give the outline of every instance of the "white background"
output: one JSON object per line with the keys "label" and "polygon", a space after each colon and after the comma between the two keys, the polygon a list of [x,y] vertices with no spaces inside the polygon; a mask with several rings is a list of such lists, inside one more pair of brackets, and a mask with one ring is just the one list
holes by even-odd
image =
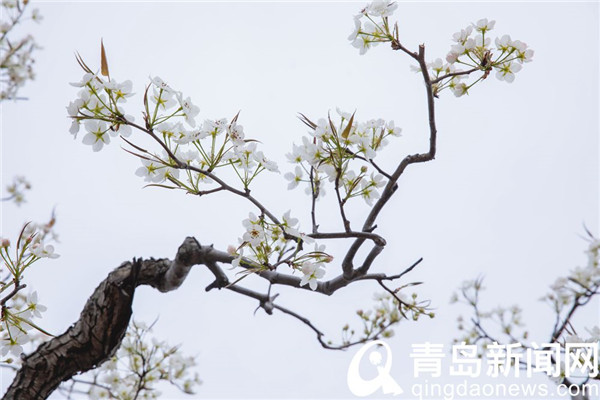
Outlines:
{"label": "white background", "polygon": [[[73,56],[77,50],[91,67],[99,66],[99,39],[104,38],[113,79],[132,79],[137,96],[128,101],[128,111],[140,122],[141,97],[149,75],[162,77],[201,108],[199,119],[232,117],[238,110],[247,135],[260,140],[266,155],[278,162],[282,173],[293,169],[283,156],[307,131],[295,116],[298,111],[318,120],[337,107],[356,112],[356,119],[390,118],[403,128],[403,137],[394,140],[379,161],[390,170],[405,154],[428,149],[425,94],[420,77],[409,70],[411,60],[383,45],[362,56],[345,40],[363,3],[165,3],[37,2],[44,19],[40,26],[27,26],[44,49],[36,53],[37,78],[20,92],[30,100],[2,104],[2,188],[17,174],[25,175],[34,186],[22,208],[2,203],[1,236],[15,238],[23,222],[47,220],[53,207],[57,207],[60,259],[37,263],[26,278],[47,307],[42,326],[58,334],[76,320],[88,296],[109,271],[133,257],[172,257],[186,235],[224,249],[243,233],[241,222],[252,208],[240,199],[221,193],[203,199],[154,188],[142,189],[144,182],[133,174],[140,162],[120,149],[118,139],[98,154],[69,135],[65,107],[77,93],[68,83],[80,80],[82,73]],[[394,274],[424,256],[424,261],[405,281],[424,281],[418,295],[431,299],[437,315],[436,319],[402,323],[389,343],[394,353],[393,377],[406,386],[411,382],[410,344],[428,341],[448,345],[457,334],[455,318],[464,308],[447,304],[450,296],[463,280],[484,276],[487,289],[484,306],[518,304],[523,307],[532,340],[547,341],[554,318],[549,308],[538,301],[555,278],[584,263],[584,226],[598,234],[598,3],[401,3],[396,13],[403,43],[412,49],[425,42],[428,59],[446,56],[452,33],[483,17],[497,20],[493,34],[508,34],[529,44],[535,51],[534,63],[526,64],[512,85],[491,77],[460,99],[445,91],[436,103],[439,137],[436,161],[407,168],[396,196],[381,215],[379,232],[389,243],[373,269]],[[198,356],[202,398],[310,397],[352,397],[345,383],[346,370],[355,349],[345,352],[323,351],[308,328],[285,315],[266,316],[253,300],[226,291],[205,293],[212,276],[202,267],[197,267],[178,291],[166,294],[140,287],[133,305],[136,318],[149,322],[159,317],[154,334]],[[280,303],[301,312],[336,340],[344,323],[353,321],[356,308],[370,308],[376,284],[359,282],[326,299],[322,295],[278,288]],[[254,193],[279,216],[289,209],[309,228],[309,200],[302,189],[287,191],[283,177],[265,173],[258,181]],[[578,315],[579,329],[599,323],[597,302]],[[356,219],[366,213],[367,207],[358,199],[352,212]],[[322,215],[335,213],[332,201],[321,201]],[[326,276],[333,277],[340,271],[335,261]],[[341,259],[345,247],[328,246]],[[3,387],[10,383],[6,370],[1,370]],[[541,377],[517,382],[550,382]],[[185,397],[166,388],[172,399]]]}

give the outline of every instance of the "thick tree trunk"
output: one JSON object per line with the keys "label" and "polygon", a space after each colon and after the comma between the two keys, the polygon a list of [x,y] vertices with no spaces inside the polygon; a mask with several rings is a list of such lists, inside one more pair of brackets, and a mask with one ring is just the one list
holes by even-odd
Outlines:
{"label": "thick tree trunk", "polygon": [[95,290],[87,302],[77,322],[64,333],[39,346],[35,352],[23,359],[22,366],[4,396],[4,400],[12,399],[16,400],[45,399],[64,381],[70,379],[73,375],[93,369],[112,356],[120,345],[129,324],[134,293],[137,286],[149,285],[163,292],[176,289],[183,281],[192,265],[201,263],[204,257],[212,248],[208,246],[202,247],[194,238],[187,238],[180,247],[174,261],[166,259],[156,260],[136,260],[125,263],[111,272],[108,276]]}

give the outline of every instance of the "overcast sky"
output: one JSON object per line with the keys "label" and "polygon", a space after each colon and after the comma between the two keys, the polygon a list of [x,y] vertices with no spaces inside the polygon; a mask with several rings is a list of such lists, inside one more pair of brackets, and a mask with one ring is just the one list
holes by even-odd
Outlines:
{"label": "overcast sky", "polygon": [[[266,155],[279,163],[282,175],[262,174],[254,194],[280,215],[291,208],[306,230],[310,226],[308,197],[301,190],[287,191],[283,173],[293,169],[284,156],[307,131],[296,117],[298,111],[318,120],[337,107],[356,112],[356,119],[384,118],[403,128],[403,136],[390,144],[380,162],[389,169],[408,153],[427,150],[428,138],[425,96],[420,76],[410,71],[410,59],[383,45],[361,57],[346,39],[353,28],[352,18],[364,3],[52,2],[36,2],[44,19],[39,26],[27,26],[43,49],[37,52],[36,79],[20,92],[30,100],[2,104],[2,188],[16,175],[25,175],[34,186],[25,205],[1,204],[1,236],[15,237],[24,221],[45,221],[56,206],[60,259],[38,262],[26,278],[48,308],[42,324],[49,332],[61,333],[76,320],[88,296],[109,271],[133,257],[173,257],[179,244],[189,235],[223,250],[243,233],[241,221],[253,209],[241,200],[222,194],[199,198],[155,188],[142,189],[144,181],[133,174],[140,162],[120,149],[117,141],[98,154],[71,137],[65,107],[77,94],[69,84],[83,75],[73,56],[77,50],[90,66],[99,66],[99,42],[103,38],[114,80],[132,79],[137,96],[127,102],[128,111],[140,122],[141,96],[150,76],[159,75],[201,108],[199,119],[239,116],[248,136],[260,140]],[[598,235],[598,3],[459,3],[401,2],[396,13],[402,41],[410,50],[425,42],[428,59],[446,56],[453,33],[484,17],[497,20],[493,35],[509,34],[535,49],[534,62],[525,65],[511,85],[491,77],[461,99],[445,92],[437,102],[439,140],[436,161],[408,168],[396,195],[382,214],[378,231],[389,243],[374,269],[382,272],[397,273],[422,256],[424,261],[405,281],[424,281],[418,295],[431,299],[437,315],[434,320],[402,323],[389,343],[394,355],[393,375],[400,382],[411,383],[410,344],[428,341],[448,345],[457,334],[455,319],[462,307],[449,305],[450,294],[465,280],[484,275],[487,288],[484,306],[521,304],[533,339],[546,340],[554,323],[550,308],[538,301],[556,277],[585,262],[584,226]],[[198,371],[203,381],[199,398],[284,397],[329,398],[352,396],[346,385],[346,371],[355,349],[344,352],[323,351],[309,328],[283,314],[265,315],[252,300],[225,291],[204,293],[212,277],[203,267],[196,267],[179,290],[164,295],[145,287],[136,292],[134,316],[149,323],[158,317],[154,334],[199,357]],[[354,311],[371,307],[376,284],[362,283],[345,288],[330,298],[317,294],[277,288],[280,303],[305,315],[336,341],[345,322],[357,323]],[[597,302],[576,317],[582,327],[599,323]],[[362,203],[351,210],[357,218],[369,210]],[[340,260],[345,247],[327,246]],[[340,271],[335,261],[326,276],[333,277]],[[320,206],[325,211],[334,204],[325,200]],[[186,398],[167,389],[171,398]],[[539,376],[531,382],[546,382]]]}

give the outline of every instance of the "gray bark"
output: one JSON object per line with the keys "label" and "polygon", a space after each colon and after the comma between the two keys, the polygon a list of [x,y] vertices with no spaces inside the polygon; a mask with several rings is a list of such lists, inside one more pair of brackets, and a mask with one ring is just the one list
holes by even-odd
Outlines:
{"label": "gray bark", "polygon": [[202,246],[194,239],[188,237],[180,247],[174,260],[163,259],[135,260],[124,263],[110,273],[105,280],[101,282],[87,301],[77,321],[62,334],[39,346],[35,352],[23,358],[21,367],[3,398],[16,400],[45,399],[63,382],[75,375],[95,368],[115,354],[125,334],[131,318],[131,306],[136,288],[141,285],[149,285],[163,292],[174,290],[180,286],[192,265],[203,263],[203,258],[211,251],[212,247]]}

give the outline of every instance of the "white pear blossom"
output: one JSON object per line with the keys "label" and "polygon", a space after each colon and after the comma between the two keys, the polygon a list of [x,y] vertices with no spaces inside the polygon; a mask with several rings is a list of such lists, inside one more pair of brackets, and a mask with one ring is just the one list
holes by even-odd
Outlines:
{"label": "white pear blossom", "polygon": [[495,39],[495,44],[497,49],[503,52],[508,52],[512,50],[513,46],[512,41],[509,35],[504,35],[501,37],[499,37]]}
{"label": "white pear blossom", "polygon": [[376,153],[372,146],[371,142],[371,138],[367,137],[362,137],[359,142],[358,145],[358,152],[364,154],[365,158],[369,159],[373,159],[376,157]]}
{"label": "white pear blossom", "polygon": [[273,161],[270,160],[266,158],[262,151],[256,151],[252,152],[252,158],[263,167],[269,171],[279,173],[279,170],[277,164]]}
{"label": "white pear blossom", "polygon": [[199,155],[198,151],[192,148],[193,149],[183,150],[178,150],[176,153],[176,157],[181,161],[189,165],[191,165],[197,161],[199,157]]}
{"label": "white pear blossom", "polygon": [[380,198],[380,194],[379,193],[374,186],[371,186],[370,184],[363,180],[362,183],[363,187],[361,195],[365,201],[369,206],[373,206],[373,201],[378,199]]}
{"label": "white pear blossom", "polygon": [[231,269],[233,269],[239,267],[243,257],[244,248],[242,247],[236,249],[234,246],[229,246],[228,249],[228,253],[233,256],[235,257],[231,262]]}
{"label": "white pear blossom", "polygon": [[234,147],[235,154],[238,158],[239,164],[242,170],[249,172],[257,165],[253,156],[257,146],[255,142],[250,142],[252,143],[247,143],[243,146]]}
{"label": "white pear blossom", "polygon": [[379,41],[376,40],[376,38],[380,33],[378,29],[373,23],[367,22],[364,27],[364,30],[361,30],[361,34],[360,34],[352,41],[352,46],[359,49],[359,55],[364,55],[370,48],[375,46],[379,44]]}
{"label": "white pear blossom", "polygon": [[286,227],[292,228],[296,226],[299,222],[297,218],[291,217],[291,210],[289,210],[282,216],[283,224]]}
{"label": "white pear blossom", "polygon": [[46,258],[55,259],[60,256],[53,251],[55,251],[54,246],[50,245],[45,245],[42,240],[34,240],[31,249],[31,253],[37,257],[42,258]]}
{"label": "white pear blossom", "polygon": [[185,117],[185,121],[192,127],[195,127],[196,123],[194,119],[199,113],[200,109],[196,106],[191,103],[190,97],[183,99],[182,93],[177,93],[176,96],[179,103],[182,109],[182,111]]}
{"label": "white pear blossom", "polygon": [[153,78],[150,78],[152,83],[156,88],[161,89],[166,92],[175,94],[175,92],[167,83],[163,81],[160,77],[157,76]]}
{"label": "white pear blossom", "polygon": [[74,137],[75,140],[80,129],[80,125],[79,121],[74,119],[71,124],[69,131]]}
{"label": "white pear blossom", "polygon": [[301,150],[303,159],[313,166],[317,166],[321,161],[319,157],[321,155],[320,153],[319,146],[308,139],[307,137],[303,136],[302,139],[302,145]]}
{"label": "white pear blossom", "polygon": [[83,106],[85,103],[84,99],[80,98],[78,98],[73,101],[71,101],[67,107],[67,112],[70,117],[74,117],[78,116],[79,112],[79,111]]}
{"label": "white pear blossom", "polygon": [[202,138],[210,136],[216,137],[227,130],[227,118],[222,118],[217,120],[205,120],[201,129],[201,133],[200,137]]}
{"label": "white pear blossom", "polygon": [[297,218],[291,217],[291,210],[288,210],[282,217],[283,222],[282,223],[284,230],[287,234],[293,236],[297,238],[302,239],[306,236],[299,232],[296,226],[297,226],[299,222]]}
{"label": "white pear blossom", "polygon": [[[480,34],[475,37],[474,42],[474,47],[484,50],[490,46],[491,40],[489,37],[485,37],[481,34]],[[469,47],[472,43],[469,41],[473,39],[468,39],[465,45],[465,46],[468,50],[469,49],[473,47]]]}
{"label": "white pear blossom", "polygon": [[84,125],[87,132],[83,138],[82,143],[87,145],[91,145],[94,152],[98,152],[106,145],[110,143],[110,137],[108,133],[108,128],[107,124],[103,121],[95,120],[86,120]]}
{"label": "white pear blossom", "polygon": [[166,180],[170,177],[177,179],[179,178],[179,169],[171,167],[172,166],[163,166],[163,168],[162,168],[157,171],[158,175],[160,178],[159,182],[165,181]]}
{"label": "white pear blossom", "polygon": [[[175,106],[177,102],[174,95],[175,94],[172,90],[168,90],[164,89],[162,91],[157,88],[157,86],[153,86],[153,93],[149,97],[150,101],[155,104],[164,111]],[[167,87],[169,85],[162,83]]]}
{"label": "white pear blossom", "polygon": [[292,152],[286,154],[286,157],[290,163],[301,163],[303,160],[303,151],[302,147],[298,146],[294,143],[292,146]]}
{"label": "white pear blossom", "polygon": [[74,82],[68,83],[72,86],[77,87],[84,87],[94,79],[97,77],[94,74],[90,73],[85,73],[82,78],[79,82]]}
{"label": "white pear blossom", "polygon": [[318,280],[324,277],[326,272],[321,263],[304,262],[301,268],[303,275],[301,279],[300,286],[305,286],[307,283],[312,291],[316,290],[318,286]]}
{"label": "white pear blossom", "polygon": [[174,123],[165,121],[159,124],[154,127],[154,131],[158,132],[166,138],[171,138],[175,139],[180,137],[184,129],[181,122]]}
{"label": "white pear blossom", "polygon": [[[458,59],[461,54],[463,54],[464,50],[464,46],[460,45],[461,47],[460,51],[454,51],[454,49],[453,49],[448,53],[446,57],[446,61],[451,64],[455,63]],[[421,71],[419,68],[417,72],[419,72]]]}
{"label": "white pear blossom", "polygon": [[157,183],[162,181],[164,175],[159,171],[165,167],[161,162],[155,160],[145,159],[140,159],[143,166],[138,168],[135,173],[138,176],[143,177],[145,181],[150,182]]}
{"label": "white pear blossom", "polygon": [[[336,113],[344,120],[349,120],[352,116],[353,115],[349,112],[344,111],[339,108],[340,107],[336,107]],[[322,118],[319,122],[323,121],[324,122],[326,121],[323,119]]]}
{"label": "white pear blossom", "polygon": [[392,120],[386,124],[386,128],[387,134],[397,137],[400,137],[401,135],[402,130],[400,127],[396,127],[394,121]]}
{"label": "white pear blossom", "polygon": [[[324,180],[318,179],[318,176],[315,176],[314,181],[314,185],[317,196],[317,200],[318,200],[324,197],[326,193],[325,184]],[[310,185],[308,185],[305,189],[305,193],[312,196],[313,192],[313,191]]]}
{"label": "white pear blossom", "polygon": [[334,182],[336,178],[337,174],[337,173],[334,166],[326,162],[323,162],[318,166],[317,171],[319,174],[323,174],[327,176],[329,182]]}
{"label": "white pear blossom", "polygon": [[493,29],[495,25],[495,21],[494,20],[488,21],[487,17],[482,19],[478,20],[476,24],[473,24],[473,26],[478,32],[485,33]]}
{"label": "white pear blossom", "polygon": [[295,173],[289,172],[284,175],[284,178],[290,181],[288,185],[288,190],[290,190],[296,188],[302,180],[303,176],[303,171],[301,167],[300,166],[296,166],[294,172]]}
{"label": "white pear blossom", "polygon": [[444,69],[444,64],[441,58],[438,58],[433,61],[434,62],[428,63],[428,67],[435,73],[440,74]]}
{"label": "white pear blossom", "polygon": [[363,15],[359,13],[359,15],[354,16],[354,22],[355,26],[353,32],[348,36],[348,40],[353,42],[358,37],[361,27],[361,23],[360,19],[361,19]]}
{"label": "white pear blossom", "polygon": [[465,28],[466,29],[461,29],[461,31],[457,32],[452,35],[452,40],[458,43],[463,44],[464,44],[471,34],[474,27],[470,25]]}
{"label": "white pear blossom", "polygon": [[27,300],[27,304],[26,304],[28,308],[32,313],[35,317],[39,318],[43,317],[41,313],[46,311],[47,307],[43,305],[38,303],[38,298],[37,291],[33,291],[28,297]]}
{"label": "white pear blossom", "polygon": [[246,232],[243,235],[243,240],[248,243],[254,247],[257,247],[265,238],[265,233],[263,228],[260,223],[260,219],[256,217],[254,213],[250,213],[248,219],[246,219],[242,222],[244,227],[246,228]]}
{"label": "white pear blossom", "polygon": [[452,87],[451,88],[451,89],[453,93],[456,97],[460,97],[466,94],[468,94],[468,88],[466,84],[464,83],[460,83]]}
{"label": "white pear blossom", "polygon": [[[123,137],[128,137],[132,134],[132,130],[131,126],[125,123],[121,123],[117,125],[113,125],[112,129],[109,131],[112,136],[116,136],[119,135]],[[125,121],[130,122],[134,122],[134,117],[130,115],[125,115],[119,107],[118,112],[122,115]]]}
{"label": "white pear blossom", "polygon": [[523,67],[517,63],[508,62],[496,67],[496,76],[499,80],[504,81],[511,83],[515,80],[515,73],[519,72]]}
{"label": "white pear blossom", "polygon": [[90,112],[85,115],[98,116],[108,116],[111,114],[110,110],[106,108],[105,104],[106,105],[108,101],[104,94],[90,96],[84,105],[85,109]]}
{"label": "white pear blossom", "polygon": [[531,62],[534,54],[533,50],[528,48],[527,44],[522,42],[518,40],[512,41],[512,45],[516,51],[516,57],[518,61],[522,63],[525,62]]}
{"label": "white pear blossom", "polygon": [[229,126],[227,128],[228,135],[232,142],[235,146],[242,146],[245,144],[244,137],[244,133],[243,126],[238,124],[234,122]]}
{"label": "white pear blossom", "polygon": [[133,84],[131,80],[127,80],[121,83],[117,83],[116,81],[110,81],[104,84],[106,89],[110,90],[115,98],[115,101],[119,102],[120,101],[125,102],[127,98],[133,96],[132,89]]}
{"label": "white pear blossom", "polygon": [[365,9],[365,11],[368,15],[376,17],[387,17],[391,16],[398,6],[396,2],[392,2],[385,0],[375,0],[369,4]]}
{"label": "white pear blossom", "polygon": [[385,186],[384,177],[383,175],[379,174],[373,174],[372,172],[370,179],[368,183],[373,187],[377,188],[381,188]]}
{"label": "white pear blossom", "polygon": [[201,131],[197,129],[190,130],[182,129],[175,132],[177,136],[173,138],[173,141],[178,144],[187,144],[201,139]]}
{"label": "white pear blossom", "polygon": [[15,357],[20,357],[24,350],[23,345],[27,343],[31,340],[27,333],[12,325],[8,325],[5,331],[3,336],[0,340],[0,357],[6,357],[11,354]]}
{"label": "white pear blossom", "polygon": [[321,118],[317,121],[317,125],[314,130],[309,132],[310,135],[315,137],[320,140],[327,140],[331,137],[332,133],[331,128],[328,121],[323,118]]}

